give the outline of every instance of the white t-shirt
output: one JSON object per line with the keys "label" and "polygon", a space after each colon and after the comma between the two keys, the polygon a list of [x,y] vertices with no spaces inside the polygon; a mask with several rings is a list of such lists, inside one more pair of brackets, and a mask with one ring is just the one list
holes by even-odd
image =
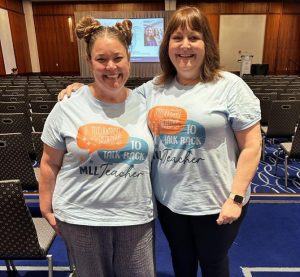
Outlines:
{"label": "white t-shirt", "polygon": [[150,180],[150,167],[153,154],[153,140],[146,123],[146,108],[145,99],[138,94],[130,92],[126,102],[117,104],[110,104],[99,101],[92,94],[88,86],[84,86],[69,99],[57,103],[47,119],[42,136],[43,142],[56,149],[66,149],[62,166],[57,177],[53,198],[53,209],[56,217],[62,221],[80,225],[103,226],[122,226],[142,224],[152,221],[155,217],[154,200]]}
{"label": "white t-shirt", "polygon": [[[156,197],[161,203],[176,213],[190,215],[203,215],[219,213],[223,204],[229,196],[239,154],[239,149],[233,131],[239,131],[250,127],[260,120],[260,106],[259,101],[243,80],[237,76],[228,72],[221,72],[222,78],[213,83],[201,83],[191,86],[182,86],[175,80],[168,86],[155,86],[151,80],[136,90],[147,99],[148,117],[148,124],[154,136],[155,150],[152,166],[152,183]],[[245,198],[248,202],[250,195],[250,185]]]}

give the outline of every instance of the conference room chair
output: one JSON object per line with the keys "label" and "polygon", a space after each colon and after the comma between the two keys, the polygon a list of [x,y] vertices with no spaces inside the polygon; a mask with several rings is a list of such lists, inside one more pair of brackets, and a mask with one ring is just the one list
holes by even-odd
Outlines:
{"label": "conference room chair", "polygon": [[280,93],[282,94],[278,94],[278,98],[276,99],[281,100],[300,100],[300,94],[294,93]]}
{"label": "conference room chair", "polygon": [[285,93],[285,89],[279,88],[275,88],[267,87],[265,88],[264,88],[263,92],[272,93],[270,92],[275,92],[279,94]]}
{"label": "conference room chair", "polygon": [[20,180],[23,190],[32,191],[38,191],[38,184],[37,177],[35,177],[39,175],[39,170],[33,168],[31,160],[26,149],[24,139],[22,133],[12,133],[8,134],[0,134],[0,172],[0,180],[5,180],[16,179]]}
{"label": "conference room chair", "polygon": [[29,111],[27,102],[23,101],[15,102],[5,102],[1,101],[0,104],[0,113],[23,113],[27,116],[29,116]]}
{"label": "conference room chair", "polygon": [[286,90],[287,93],[300,93],[300,88],[287,87]]}
{"label": "conference room chair", "polygon": [[[53,96],[58,94],[62,89],[63,88],[49,88],[48,90],[51,95]],[[66,84],[65,88],[67,86]],[[55,99],[56,101],[56,98]]]}
{"label": "conference room chair", "polygon": [[24,113],[1,113],[0,116],[0,133],[22,133],[27,150],[29,155],[32,160],[35,159],[35,154],[33,146],[31,132],[32,134],[32,124],[30,118],[24,115]]}
{"label": "conference room chair", "polygon": [[32,113],[50,113],[54,106],[57,102],[58,101],[38,101],[34,100],[30,102],[31,109]]}
{"label": "conference room chair", "polygon": [[275,166],[275,175],[277,175],[277,171],[278,159],[280,152],[283,151],[284,155],[284,162],[285,182],[285,187],[289,186],[288,185],[288,163],[290,159],[300,159],[300,128],[297,128],[297,129],[294,136],[293,137],[292,142],[283,142],[279,144],[280,149],[277,152]]}
{"label": "conference room chair", "polygon": [[29,95],[30,94],[49,94],[48,90],[44,87],[40,88],[42,87],[29,87],[27,91]]}
{"label": "conference room chair", "polygon": [[277,93],[275,92],[268,93],[264,92],[260,93],[255,93],[256,97],[260,100],[261,116],[261,125],[264,126],[268,125],[268,121],[269,119],[272,102],[272,101],[277,99]]}
{"label": "conference room chair", "polygon": [[17,90],[6,90],[6,89],[0,94],[5,95],[25,95],[26,92]]}
{"label": "conference room chair", "polygon": [[41,139],[41,136],[42,132],[33,132],[32,134],[32,138],[35,151],[36,157],[37,163],[38,161],[38,167],[40,164],[43,152],[43,143]]}
{"label": "conference room chair", "polygon": [[11,95],[7,94],[3,94],[1,95],[0,96],[0,101],[3,102],[25,102],[27,101],[27,97],[23,94],[19,94]]}
{"label": "conference room chair", "polygon": [[273,100],[272,102],[267,126],[261,126],[262,138],[262,159],[265,160],[265,149],[266,139],[271,138],[271,139],[278,138],[282,138],[291,139],[295,132],[295,128],[297,124],[299,118],[299,114],[300,100]]}
{"label": "conference room chair", "polygon": [[7,269],[9,276],[17,276],[17,268],[14,264],[14,260],[48,260],[48,277],[53,277],[53,258],[51,254],[49,254],[49,250],[56,236],[55,232],[45,218],[33,218],[26,204],[21,184],[19,180],[0,180],[0,195],[1,199],[0,204],[0,259],[5,260]]}
{"label": "conference room chair", "polygon": [[28,94],[27,98],[29,102],[34,101],[56,101],[55,97],[49,93],[45,94]]}
{"label": "conference room chair", "polygon": [[36,132],[42,132],[43,130],[44,125],[48,115],[50,114],[48,113],[33,113],[31,114],[32,118],[32,122],[33,130]]}

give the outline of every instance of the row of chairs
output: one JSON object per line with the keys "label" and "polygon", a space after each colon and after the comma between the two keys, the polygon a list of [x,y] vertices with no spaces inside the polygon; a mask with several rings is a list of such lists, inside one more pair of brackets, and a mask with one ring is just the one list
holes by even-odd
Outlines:
{"label": "row of chairs", "polygon": [[31,116],[32,113],[50,113],[53,108],[57,102],[58,101],[48,100],[42,101],[34,100],[29,103],[25,101],[11,102],[1,102],[0,100],[0,113],[23,113],[28,116]]}
{"label": "row of chairs", "polygon": [[36,160],[40,161],[41,154],[39,144],[39,138],[44,126],[48,113],[33,113],[30,118],[23,113],[0,113],[0,134],[15,133],[21,133],[25,144],[25,148],[31,159],[32,160]]}
{"label": "row of chairs", "polygon": [[[278,149],[275,154],[276,158],[276,170],[275,174],[277,174],[278,157],[284,152],[284,162],[285,182],[285,186],[288,187],[288,165],[289,159],[300,159],[300,128],[298,128],[300,105],[300,100],[283,100],[261,99],[262,115],[262,124],[261,128],[262,136],[262,160],[265,160],[265,148],[267,139],[271,139],[274,143],[275,138],[280,139],[284,139],[284,141],[278,144]],[[268,101],[267,106],[263,107],[266,101]]]}
{"label": "row of chairs", "polygon": [[[261,120],[261,125],[265,126],[268,125],[268,122],[271,115],[270,113],[272,104],[274,100],[287,101],[291,101],[300,100],[300,93],[283,93],[272,92],[268,93],[255,93],[256,97],[260,100],[261,114],[262,119]],[[299,107],[299,114],[300,112],[300,105]],[[280,102],[283,103],[285,102]]]}
{"label": "row of chairs", "polygon": [[[16,179],[20,180],[23,190],[29,191],[33,192],[38,190],[39,171],[39,167],[34,167],[30,156],[27,149],[23,135],[20,133],[1,133],[0,136],[0,169],[1,167],[0,176],[0,180],[7,180]],[[42,154],[43,149],[43,145],[41,139],[41,133],[33,133],[34,142],[33,146],[36,153],[36,158],[40,161]]]}

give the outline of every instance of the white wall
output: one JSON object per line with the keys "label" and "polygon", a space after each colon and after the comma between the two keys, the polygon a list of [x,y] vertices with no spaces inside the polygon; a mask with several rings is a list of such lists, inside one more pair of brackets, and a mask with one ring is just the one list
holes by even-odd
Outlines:
{"label": "white wall", "polygon": [[32,2],[30,1],[23,1],[23,8],[25,16],[26,27],[28,39],[29,48],[31,64],[32,66],[32,72],[40,72],[40,66],[38,54],[37,42],[35,28],[33,15],[32,6]]}
{"label": "white wall", "polygon": [[248,54],[253,55],[252,63],[258,64],[262,64],[263,54],[264,39],[266,20],[266,15],[221,15],[220,18],[219,41],[221,64],[225,70],[232,71],[240,71],[240,65],[239,61],[241,54]]}
{"label": "white wall", "polygon": [[10,74],[12,73],[11,69],[16,67],[16,63],[13,45],[9,20],[8,14],[7,10],[1,9],[0,10],[0,41],[2,49],[4,63],[6,74]]}

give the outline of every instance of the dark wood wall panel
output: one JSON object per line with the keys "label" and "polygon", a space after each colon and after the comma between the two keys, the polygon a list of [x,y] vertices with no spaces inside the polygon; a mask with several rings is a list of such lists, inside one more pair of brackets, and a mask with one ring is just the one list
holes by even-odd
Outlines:
{"label": "dark wood wall panel", "polygon": [[220,17],[217,15],[208,14],[207,16],[212,32],[216,42],[219,42],[219,27]]}
{"label": "dark wood wall panel", "polygon": [[269,2],[269,4],[268,13],[270,14],[274,13],[279,14],[282,12],[282,0],[276,0],[278,1],[273,1]]}
{"label": "dark wood wall panel", "polygon": [[57,51],[56,32],[55,22],[53,16],[35,16],[34,19],[36,33],[40,67],[42,73],[57,73],[58,61],[57,59],[58,55]]}
{"label": "dark wood wall panel", "polygon": [[281,21],[279,33],[279,42],[277,47],[278,51],[277,56],[277,65],[276,72],[279,74],[284,74],[289,73],[294,74],[299,73],[300,69],[300,54],[299,56],[300,50],[300,15],[283,15]]}
{"label": "dark wood wall panel", "polygon": [[73,4],[71,3],[55,3],[55,5],[52,3],[39,3],[33,2],[33,11],[34,15],[71,15],[75,12],[92,11],[136,11],[165,10],[164,1],[158,2],[151,2],[153,3],[146,2],[124,3],[122,0],[118,3],[114,3],[110,2],[104,3],[93,2],[89,3],[87,1],[83,2],[77,2]]}
{"label": "dark wood wall panel", "polygon": [[269,64],[269,72],[273,75],[276,71],[276,60],[278,41],[278,36],[280,23],[281,15],[275,14],[267,16],[265,33],[264,48],[263,59],[263,63],[268,64]]}
{"label": "dark wood wall panel", "polygon": [[284,0],[283,2],[283,6],[282,10],[283,14],[300,14],[300,8],[299,1],[288,0]]}
{"label": "dark wood wall panel", "polygon": [[23,9],[22,0],[8,0],[6,1],[7,9],[10,10],[17,12],[22,13],[23,13]]}
{"label": "dark wood wall panel", "polygon": [[[219,3],[210,3],[206,2],[198,3],[201,1],[197,1],[197,2],[191,4],[194,6],[198,8],[204,12],[204,13],[208,15],[209,14],[219,14]],[[181,3],[177,2],[177,8],[179,8],[186,5],[191,5],[187,3],[190,1],[182,1],[185,3]],[[182,2],[181,0],[180,2]]]}
{"label": "dark wood wall panel", "polygon": [[254,2],[247,2],[243,3],[243,13],[250,14],[266,14],[268,10],[268,3],[266,2],[261,2],[258,1]]}
{"label": "dark wood wall panel", "polygon": [[6,0],[0,0],[0,8],[6,8]]}
{"label": "dark wood wall panel", "polygon": [[61,30],[56,33],[57,48],[58,60],[57,58],[58,68],[58,72],[69,74],[79,74],[80,70],[79,65],[79,58],[78,53],[77,40],[74,31],[74,25],[75,20],[74,17],[70,17],[73,23],[73,28],[72,32],[73,36],[73,41],[71,41],[71,37],[68,20],[69,16],[55,16],[54,18],[55,22],[55,26],[56,30]]}
{"label": "dark wood wall panel", "polygon": [[23,73],[32,72],[31,62],[30,57],[30,53],[29,49],[28,40],[26,28],[25,18],[23,14],[16,13],[9,10],[8,13],[11,31],[14,50],[16,62],[16,65],[18,69],[18,73]]}
{"label": "dark wood wall panel", "polygon": [[[267,18],[265,34],[265,39],[263,59],[263,63],[269,63],[270,72],[275,74],[284,73],[292,73],[300,70],[299,59],[300,54],[299,39],[299,27],[300,1],[285,0],[261,1],[257,0],[239,1],[234,0],[228,1],[219,1],[177,0],[177,8],[186,5],[193,5],[198,7],[206,13],[214,36],[217,42],[219,38],[219,24],[220,15],[225,14],[266,14]],[[37,33],[37,37],[40,61],[41,67],[41,71],[46,73],[53,72],[73,72],[72,68],[79,71],[77,48],[77,40],[70,44],[69,37],[69,33],[65,18],[69,16],[74,17],[74,12],[93,11],[131,11],[164,10],[165,6],[163,0],[145,1],[123,0],[125,1],[112,1],[90,2],[86,1],[78,2],[32,2],[33,10]],[[286,61],[292,58],[297,64]],[[0,5],[6,1],[0,0]]]}
{"label": "dark wood wall panel", "polygon": [[68,18],[71,17],[73,21],[73,29],[75,28],[74,19],[74,12],[91,11],[132,11],[155,10],[164,10],[164,2],[145,3],[125,3],[120,1],[119,3],[100,3],[96,2],[90,3],[86,2],[62,3],[33,3],[33,9],[34,17],[37,39],[41,72],[51,74],[80,74],[78,51],[77,46],[77,40],[75,34],[73,43],[70,40],[70,34],[68,22]]}
{"label": "dark wood wall panel", "polygon": [[241,1],[229,1],[225,2],[221,2],[220,5],[220,13],[223,14],[238,14],[243,13],[244,7],[244,3]]}
{"label": "dark wood wall panel", "polygon": [[0,75],[5,75],[6,73],[4,64],[3,55],[1,45],[0,43]]}

